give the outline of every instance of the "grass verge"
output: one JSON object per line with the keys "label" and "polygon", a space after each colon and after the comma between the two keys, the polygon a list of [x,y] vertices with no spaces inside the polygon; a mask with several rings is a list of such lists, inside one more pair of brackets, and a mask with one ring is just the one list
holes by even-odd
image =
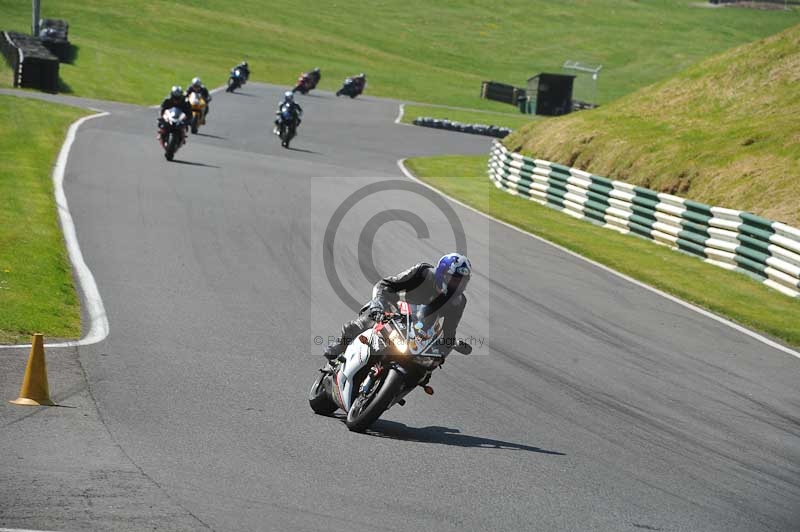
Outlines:
{"label": "grass verge", "polygon": [[529,115],[491,112],[465,109],[456,109],[445,107],[434,106],[412,105],[406,104],[404,108],[404,112],[401,122],[411,124],[415,118],[426,117],[462,122],[462,123],[491,125],[516,129],[536,119],[535,115]]}
{"label": "grass verge", "polygon": [[[694,7],[684,0],[637,1],[631,0],[561,0],[506,0],[501,6],[475,0],[407,1],[363,0],[354,5],[314,0],[283,2],[256,0],[188,0],[180,3],[151,0],[65,0],[42,3],[42,17],[68,20],[70,41],[74,46],[74,62],[60,64],[61,83],[78,96],[146,104],[157,103],[174,83],[186,85],[193,76],[201,76],[210,87],[224,84],[230,67],[245,58],[252,65],[253,79],[293,85],[299,73],[319,65],[323,76],[319,88],[336,90],[345,76],[365,72],[368,78],[367,94],[422,102],[505,111],[509,106],[479,99],[481,81],[493,80],[520,86],[538,72],[560,72],[565,59],[603,65],[598,86],[598,99],[602,104],[673,75],[701,59],[730,48],[772,34],[800,21],[800,11],[768,11],[745,9],[707,9]],[[28,31],[31,15],[30,2],[0,0],[0,19],[5,30]]]}
{"label": "grass verge", "polygon": [[572,217],[531,201],[513,196],[496,188],[486,175],[487,156],[444,156],[409,159],[406,164],[416,176],[445,193],[487,214],[546,239],[652,286],[793,346],[800,348],[800,300],[789,298],[740,273],[728,271],[703,262],[698,259],[634,236],[621,234]]}
{"label": "grass verge", "polygon": [[0,160],[6,162],[0,166],[0,274],[0,343],[29,342],[31,333],[40,332],[50,338],[74,338],[80,336],[80,311],[55,206],[51,172],[69,124],[87,113],[74,108],[11,96],[0,96]]}

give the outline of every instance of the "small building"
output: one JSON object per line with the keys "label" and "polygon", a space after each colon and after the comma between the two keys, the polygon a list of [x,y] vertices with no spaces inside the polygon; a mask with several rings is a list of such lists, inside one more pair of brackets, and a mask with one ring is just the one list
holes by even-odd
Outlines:
{"label": "small building", "polygon": [[556,116],[567,114],[573,110],[572,101],[573,83],[576,76],[572,75],[545,73],[541,73],[527,79],[527,107],[521,111],[529,113],[533,112],[537,115]]}

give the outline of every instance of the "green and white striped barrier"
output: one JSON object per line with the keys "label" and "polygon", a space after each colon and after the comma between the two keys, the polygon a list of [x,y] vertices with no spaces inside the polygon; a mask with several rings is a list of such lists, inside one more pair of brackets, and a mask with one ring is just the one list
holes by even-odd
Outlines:
{"label": "green and white striped barrier", "polygon": [[543,160],[529,158],[508,150],[499,142],[495,140],[488,165],[489,175],[496,186],[510,193],[553,207],[577,218],[587,219],[624,233],[633,233],[701,257],[706,261],[725,268],[743,271],[760,279],[763,283],[792,297],[800,297],[800,229],[741,211],[712,206],[594,175],[587,172]]}

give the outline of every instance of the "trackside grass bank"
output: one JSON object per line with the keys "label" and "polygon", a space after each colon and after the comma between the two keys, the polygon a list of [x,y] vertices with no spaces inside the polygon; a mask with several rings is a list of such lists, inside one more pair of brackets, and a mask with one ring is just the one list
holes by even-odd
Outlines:
{"label": "trackside grass bank", "polygon": [[0,161],[0,239],[0,343],[29,343],[31,333],[40,332],[47,338],[74,338],[80,336],[80,311],[55,207],[51,171],[69,125],[87,112],[78,109],[10,96],[0,96]]}
{"label": "trackside grass bank", "polygon": [[[508,111],[512,106],[479,100],[481,80],[495,80],[521,86],[529,76],[542,72],[559,72],[565,59],[604,65],[598,89],[600,102],[605,103],[681,71],[698,60],[800,23],[800,11],[700,8],[684,0],[641,1],[627,0],[562,1],[534,0],[507,0],[499,4],[477,0],[403,1],[364,0],[354,3],[297,0],[290,2],[254,0],[194,0],[179,2],[112,0],[65,0],[42,3],[42,17],[68,20],[69,38],[76,48],[74,64],[61,64],[60,73],[64,86],[79,96],[147,104],[157,103],[175,82],[185,86],[194,75],[202,77],[210,87],[224,84],[229,68],[244,58],[250,62],[255,80],[292,85],[301,71],[320,66],[323,74],[321,89],[336,90],[344,76],[364,72],[368,74],[367,94],[423,102]],[[28,32],[32,4],[15,0],[0,0],[0,29]]]}
{"label": "trackside grass bank", "polygon": [[415,175],[443,192],[479,210],[524,230],[537,235],[654,287],[796,347],[800,346],[800,300],[788,298],[742,274],[724,270],[695,258],[631,235],[623,235],[564,214],[497,189],[486,175],[487,156],[446,156],[409,159],[406,164]]}
{"label": "trackside grass bank", "polygon": [[551,120],[532,123],[516,131],[503,141],[508,148],[530,156],[582,169],[594,174],[669,193],[710,205],[747,211],[800,228],[800,65],[800,24],[778,34],[710,58],[672,78],[641,90],[604,107]]}

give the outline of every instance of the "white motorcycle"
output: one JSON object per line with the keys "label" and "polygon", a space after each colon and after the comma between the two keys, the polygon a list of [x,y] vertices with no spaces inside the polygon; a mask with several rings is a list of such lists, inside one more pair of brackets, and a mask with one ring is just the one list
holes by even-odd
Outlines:
{"label": "white motorcycle", "polygon": [[[400,300],[398,312],[387,313],[373,328],[361,332],[347,348],[338,365],[325,367],[312,385],[309,394],[310,407],[318,414],[329,415],[340,408],[347,413],[346,425],[351,431],[363,432],[394,404],[405,405],[404,397],[420,385],[430,396],[434,392],[427,384],[433,371],[445,361],[447,348],[443,334],[443,317],[430,313],[427,306],[410,304]],[[465,355],[471,353],[471,346],[460,341],[452,349]]]}
{"label": "white motorcycle", "polygon": [[176,152],[182,146],[185,136],[184,130],[188,117],[178,106],[165,110],[159,122],[159,141],[162,147],[165,151],[165,157],[168,161],[172,161]]}

